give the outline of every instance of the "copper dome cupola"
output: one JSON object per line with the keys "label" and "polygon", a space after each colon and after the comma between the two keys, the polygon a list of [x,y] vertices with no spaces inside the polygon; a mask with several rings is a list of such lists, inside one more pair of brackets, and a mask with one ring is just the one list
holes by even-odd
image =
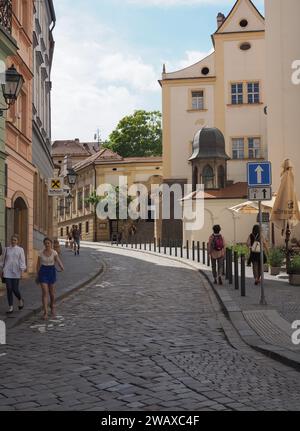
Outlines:
{"label": "copper dome cupola", "polygon": [[189,160],[192,161],[198,159],[217,159],[228,160],[231,158],[226,154],[225,145],[225,141],[223,133],[217,128],[208,128],[206,127],[199,130],[195,135],[193,142],[193,154]]}

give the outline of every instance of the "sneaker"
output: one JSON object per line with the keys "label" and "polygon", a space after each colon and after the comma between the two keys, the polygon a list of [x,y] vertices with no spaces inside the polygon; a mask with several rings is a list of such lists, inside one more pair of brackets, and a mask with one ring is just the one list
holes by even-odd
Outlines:
{"label": "sneaker", "polygon": [[22,298],[19,302],[19,306],[18,309],[21,310],[24,308],[24,301]]}
{"label": "sneaker", "polygon": [[8,311],[5,313],[10,314],[12,314],[14,310],[13,307],[14,306],[10,306]]}

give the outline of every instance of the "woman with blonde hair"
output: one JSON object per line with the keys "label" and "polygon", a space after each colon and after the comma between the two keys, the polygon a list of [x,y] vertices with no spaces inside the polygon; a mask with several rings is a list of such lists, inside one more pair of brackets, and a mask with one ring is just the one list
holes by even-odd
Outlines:
{"label": "woman with blonde hair", "polygon": [[55,301],[56,269],[55,265],[57,263],[61,270],[64,271],[64,267],[59,257],[57,252],[53,248],[53,244],[51,239],[45,237],[44,242],[44,249],[39,254],[37,264],[37,281],[40,285],[42,290],[42,301],[44,314],[43,316],[44,320],[48,320],[48,298],[50,295],[50,303],[51,313],[52,317],[55,317]]}

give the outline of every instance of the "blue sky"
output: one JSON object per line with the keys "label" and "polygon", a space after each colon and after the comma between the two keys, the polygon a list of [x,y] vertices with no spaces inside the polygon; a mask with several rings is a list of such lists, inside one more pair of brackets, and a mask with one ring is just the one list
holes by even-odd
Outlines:
{"label": "blue sky", "polygon": [[[57,19],[57,23],[54,34],[56,45],[52,77],[53,85],[53,139],[73,139],[77,137],[84,141],[92,141],[95,132],[99,127],[102,138],[106,138],[123,116],[131,113],[136,109],[145,109],[150,110],[161,109],[161,92],[157,81],[161,76],[162,64],[166,63],[168,71],[176,70],[200,60],[212,47],[210,35],[216,30],[216,17],[218,12],[222,12],[226,15],[234,4],[234,0],[56,0],[55,4]],[[263,0],[254,0],[255,5],[263,12]]]}

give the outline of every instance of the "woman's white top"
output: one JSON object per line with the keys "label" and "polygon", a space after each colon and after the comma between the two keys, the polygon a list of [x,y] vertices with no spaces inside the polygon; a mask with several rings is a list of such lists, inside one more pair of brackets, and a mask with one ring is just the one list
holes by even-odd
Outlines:
{"label": "woman's white top", "polygon": [[42,250],[41,252],[40,250],[39,256],[40,260],[40,264],[44,266],[54,266],[55,264],[55,260],[59,254],[54,250],[53,249],[50,256],[46,256],[44,253],[44,250]]}
{"label": "woman's white top", "polygon": [[3,274],[4,278],[19,279],[21,278],[22,271],[26,271],[26,265],[24,249],[18,246],[13,246],[15,247],[10,246],[10,247],[5,248],[4,252],[1,257],[2,263],[1,261],[1,266],[3,269]]}

